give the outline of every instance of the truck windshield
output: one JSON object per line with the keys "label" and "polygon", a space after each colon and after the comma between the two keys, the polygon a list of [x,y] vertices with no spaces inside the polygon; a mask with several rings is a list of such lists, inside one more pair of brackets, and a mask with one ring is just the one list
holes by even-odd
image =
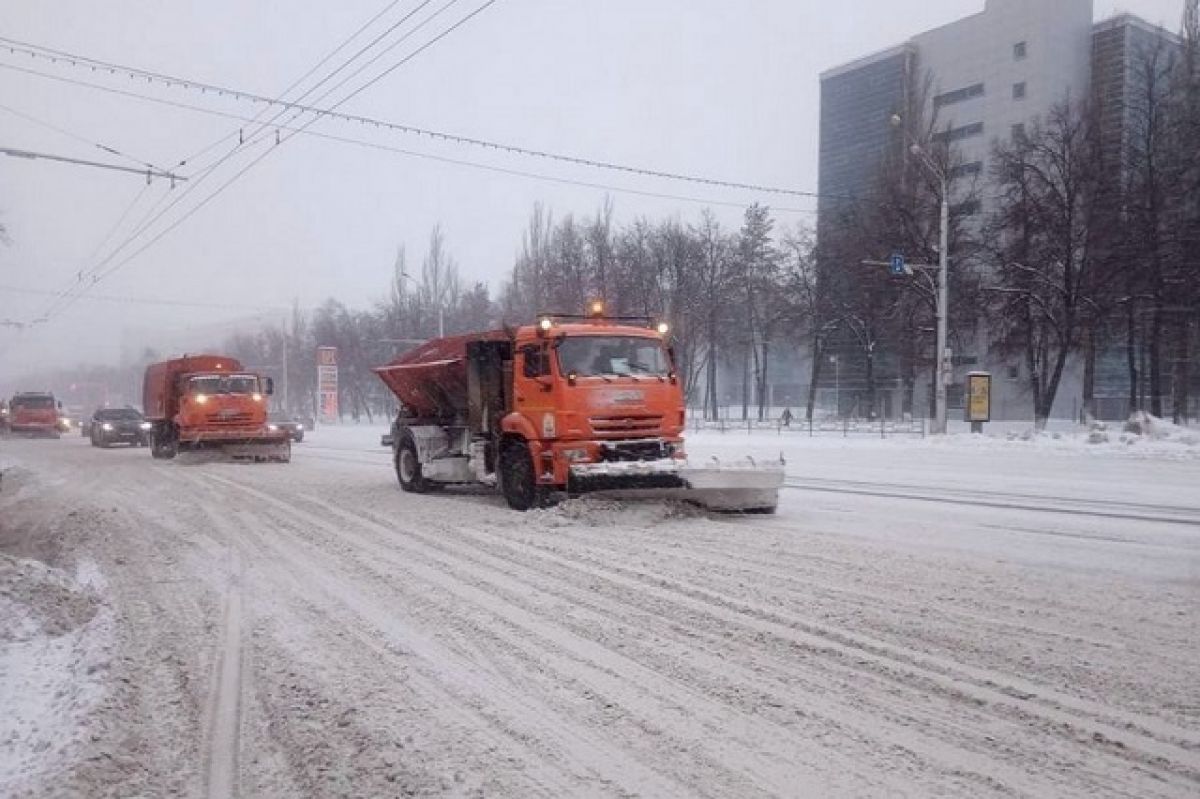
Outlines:
{"label": "truck windshield", "polygon": [[253,375],[205,375],[190,378],[188,389],[191,394],[250,394],[259,392],[259,385],[258,378]]}
{"label": "truck windshield", "polygon": [[96,420],[105,421],[139,420],[143,417],[136,409],[104,409],[96,412],[95,416]]}
{"label": "truck windshield", "polygon": [[660,340],[653,338],[633,336],[574,336],[563,339],[557,349],[561,373],[580,376],[633,375],[667,376],[670,367],[668,356]]}
{"label": "truck windshield", "polygon": [[18,409],[20,408],[34,410],[53,409],[55,406],[54,398],[47,396],[39,397],[26,397],[14,398],[11,404],[13,409]]}

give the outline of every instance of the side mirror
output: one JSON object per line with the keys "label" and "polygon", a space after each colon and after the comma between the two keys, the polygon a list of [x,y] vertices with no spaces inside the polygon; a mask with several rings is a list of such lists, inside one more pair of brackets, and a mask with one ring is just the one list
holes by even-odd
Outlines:
{"label": "side mirror", "polygon": [[272,377],[267,377],[266,379],[265,392],[267,396],[273,395],[274,391],[274,382]]}
{"label": "side mirror", "polygon": [[58,401],[57,402],[57,408],[60,410],[62,410],[63,406],[61,400],[60,400]]}

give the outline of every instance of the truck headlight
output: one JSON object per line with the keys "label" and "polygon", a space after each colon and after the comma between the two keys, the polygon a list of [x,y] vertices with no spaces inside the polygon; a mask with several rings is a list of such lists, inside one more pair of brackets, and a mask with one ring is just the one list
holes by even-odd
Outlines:
{"label": "truck headlight", "polygon": [[139,426],[142,431],[148,431],[152,429],[153,425],[148,422],[142,422]]}
{"label": "truck headlight", "polygon": [[205,404],[208,400],[208,396],[204,394],[196,394],[194,397],[194,401],[198,404]]}
{"label": "truck headlight", "polygon": [[568,449],[562,451],[563,457],[569,462],[574,463],[588,460],[588,451],[585,449]]}
{"label": "truck headlight", "polygon": [[111,431],[114,429],[111,423],[106,422],[101,425],[103,431]]}
{"label": "truck headlight", "polygon": [[268,430],[272,432],[277,432],[279,429],[278,425],[274,424],[268,424]]}

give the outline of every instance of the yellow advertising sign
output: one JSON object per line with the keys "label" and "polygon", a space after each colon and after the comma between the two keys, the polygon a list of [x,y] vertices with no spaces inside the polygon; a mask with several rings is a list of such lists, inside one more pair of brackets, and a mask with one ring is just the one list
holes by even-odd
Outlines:
{"label": "yellow advertising sign", "polygon": [[966,422],[990,422],[990,412],[991,375],[987,373],[972,373],[967,376],[967,388],[966,407],[967,415]]}

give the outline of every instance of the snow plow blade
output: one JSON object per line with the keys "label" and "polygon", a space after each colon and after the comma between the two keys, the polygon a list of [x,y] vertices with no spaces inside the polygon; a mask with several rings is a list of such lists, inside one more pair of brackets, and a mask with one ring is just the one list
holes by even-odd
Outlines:
{"label": "snow plow blade", "polygon": [[731,463],[722,463],[714,459],[712,463],[702,466],[673,460],[584,464],[572,466],[569,493],[589,495],[621,500],[669,500],[687,502],[713,511],[727,513],[773,513],[777,508],[779,491],[783,483],[784,465],[782,461],[760,463],[749,459]]}
{"label": "snow plow blade", "polygon": [[191,443],[181,442],[180,451],[202,460],[208,455],[236,460],[245,460],[259,462],[276,462],[285,463],[290,462],[291,448],[289,439],[279,439],[229,441],[206,441]]}

